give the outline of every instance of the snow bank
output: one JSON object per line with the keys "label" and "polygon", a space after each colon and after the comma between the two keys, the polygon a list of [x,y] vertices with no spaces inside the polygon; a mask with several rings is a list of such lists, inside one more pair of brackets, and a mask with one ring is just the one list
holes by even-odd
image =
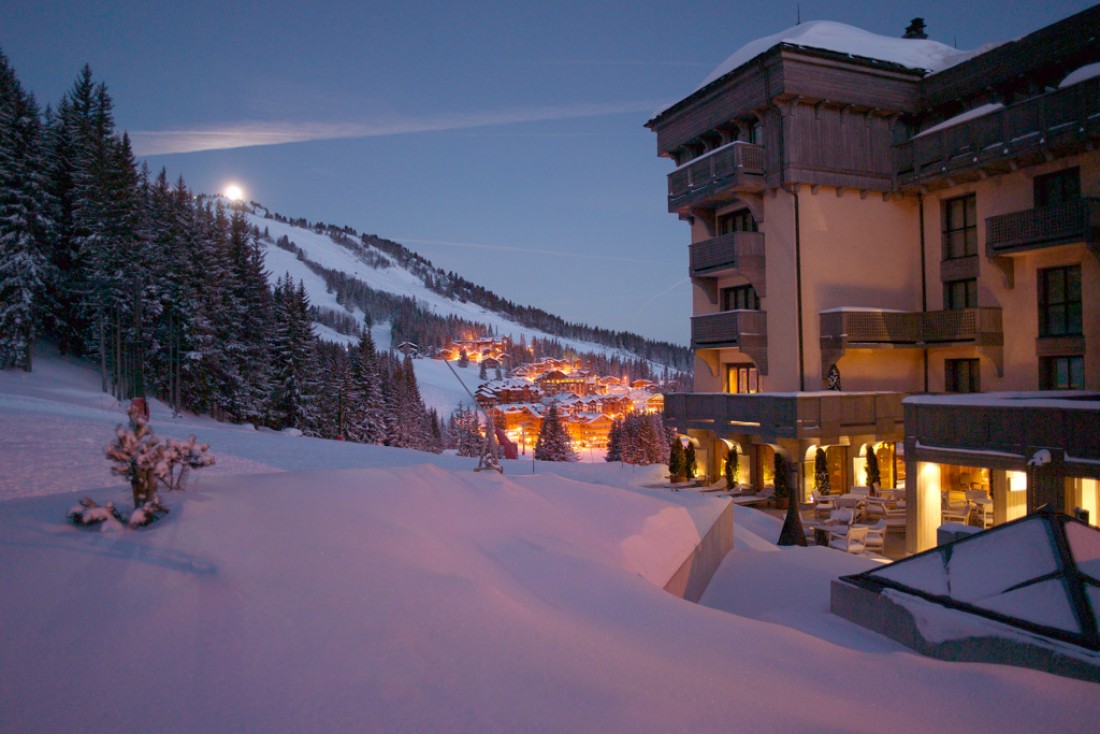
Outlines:
{"label": "snow bank", "polygon": [[[68,525],[63,515],[85,492],[0,501],[0,731],[208,731],[575,732],[878,731],[884,719],[904,730],[962,732],[1033,727],[1087,731],[1100,712],[1094,686],[1023,669],[928,660],[828,613],[828,580],[866,568],[874,562],[821,548],[776,548],[779,520],[754,510],[735,509],[735,545],[699,606],[660,591],[668,569],[678,564],[725,502],[709,496],[640,487],[662,473],[657,468],[505,462],[506,475],[471,472],[474,460],[287,436],[193,418],[174,420],[154,401],[152,421],[161,435],[197,433],[219,459],[186,493],[167,496],[172,514],[148,530],[97,533]],[[57,380],[46,385],[31,375],[0,373],[0,496],[13,496],[9,476],[41,477],[53,492],[95,482],[108,484],[102,446],[123,414],[117,406],[98,405],[85,372],[38,361]],[[50,420],[48,430],[11,450],[8,442],[39,420]],[[127,486],[87,491],[99,503],[127,501]],[[224,474],[227,456],[269,473]],[[55,474],[66,450],[76,453],[65,486]],[[1043,701],[1041,723],[1033,702]]]}

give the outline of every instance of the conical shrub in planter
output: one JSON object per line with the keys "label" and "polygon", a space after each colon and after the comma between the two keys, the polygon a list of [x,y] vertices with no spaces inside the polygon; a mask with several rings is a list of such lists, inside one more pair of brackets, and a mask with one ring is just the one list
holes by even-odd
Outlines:
{"label": "conical shrub in planter", "polygon": [[790,500],[790,490],[786,462],[777,451],[774,456],[774,495],[777,508],[783,509],[787,507]]}
{"label": "conical shrub in planter", "polygon": [[671,483],[676,484],[685,481],[686,459],[683,446],[678,436],[673,436],[670,442],[670,450],[668,464]]}

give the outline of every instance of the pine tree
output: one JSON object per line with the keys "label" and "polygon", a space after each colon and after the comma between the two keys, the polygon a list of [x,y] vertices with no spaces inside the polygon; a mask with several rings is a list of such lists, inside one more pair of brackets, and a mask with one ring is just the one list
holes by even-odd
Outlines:
{"label": "pine tree", "polygon": [[296,428],[305,432],[314,432],[316,419],[314,381],[315,370],[314,336],[309,315],[309,302],[302,282],[295,286],[288,273],[277,284],[274,296],[275,323],[273,349],[275,364],[272,407],[272,417],[278,426]]}
{"label": "pine tree", "polygon": [[815,453],[815,482],[817,490],[822,494],[827,495],[830,493],[830,476],[828,468],[826,452],[820,446]]}
{"label": "pine tree", "polygon": [[868,487],[877,489],[881,483],[881,475],[877,456],[875,452],[873,444],[868,444],[866,448],[866,463],[867,483]]}
{"label": "pine tree", "polygon": [[4,55],[0,51],[0,369],[16,366],[28,371],[32,368],[31,349],[42,324],[45,307],[46,286],[50,276],[44,246],[46,231],[46,199],[44,183],[40,173],[42,165],[39,111],[33,97],[24,91]]}
{"label": "pine tree", "polygon": [[608,435],[608,443],[605,461],[609,462],[622,461],[622,449],[623,419],[617,416],[613,421],[611,428]]}
{"label": "pine tree", "polygon": [[689,440],[685,448],[685,476],[690,480],[696,476],[697,472],[697,461],[695,448],[693,442]]}
{"label": "pine tree", "polygon": [[480,433],[478,419],[476,410],[466,410],[460,405],[453,411],[450,421],[450,431],[452,447],[456,449],[458,456],[475,457],[480,456],[483,440]]}
{"label": "pine tree", "polygon": [[683,445],[679,437],[674,435],[670,442],[670,449],[668,463],[669,472],[674,481],[685,476],[685,455]]}
{"label": "pine tree", "polygon": [[352,354],[352,388],[349,394],[349,407],[348,436],[349,440],[371,444],[382,444],[386,438],[385,403],[378,359],[373,340],[369,328],[364,328],[361,333],[359,342]]}
{"label": "pine tree", "polygon": [[577,457],[572,448],[570,439],[562,421],[556,401],[549,406],[542,422],[534,451],[534,459],[545,461],[576,461]]}

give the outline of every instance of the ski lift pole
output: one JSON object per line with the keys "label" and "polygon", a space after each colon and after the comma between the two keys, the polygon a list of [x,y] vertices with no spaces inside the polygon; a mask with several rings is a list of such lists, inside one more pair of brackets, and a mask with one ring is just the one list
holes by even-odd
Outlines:
{"label": "ski lift pole", "polygon": [[491,414],[487,411],[481,409],[475,397],[451,365],[449,360],[443,360],[466,393],[470,396],[474,406],[475,412],[480,411],[485,415],[487,427],[486,432],[486,440],[482,450],[478,465],[474,471],[482,471],[488,469],[494,469],[503,474],[503,469],[500,463],[495,438],[495,426]]}

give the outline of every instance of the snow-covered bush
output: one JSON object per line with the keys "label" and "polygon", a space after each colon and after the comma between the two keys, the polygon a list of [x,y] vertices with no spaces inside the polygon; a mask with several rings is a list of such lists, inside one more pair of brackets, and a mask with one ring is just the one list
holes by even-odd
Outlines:
{"label": "snow-covered bush", "polygon": [[184,489],[188,472],[215,464],[215,458],[208,454],[208,445],[199,443],[193,435],[185,441],[170,439],[162,443],[149,426],[143,401],[135,399],[129,409],[130,426],[117,426],[115,441],[106,447],[106,456],[113,464],[111,471],[114,475],[127,477],[131,484],[135,512],[146,510],[146,516],[140,524],[149,524],[148,513],[156,514],[162,506],[157,496],[157,485],[162,485],[170,491]]}

